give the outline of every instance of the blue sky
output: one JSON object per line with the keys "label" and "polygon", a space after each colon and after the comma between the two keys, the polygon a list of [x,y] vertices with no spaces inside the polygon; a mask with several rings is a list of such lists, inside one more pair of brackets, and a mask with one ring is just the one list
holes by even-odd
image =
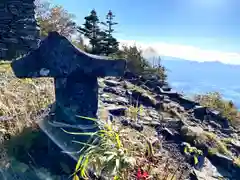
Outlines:
{"label": "blue sky", "polygon": [[147,0],[72,0],[50,0],[55,4],[61,5],[71,13],[76,14],[76,22],[81,25],[84,21],[84,17],[90,13],[91,9],[95,8],[101,20],[105,19],[105,15],[110,8],[116,16],[116,20],[119,24],[116,28],[115,36],[122,42],[131,43],[135,42],[144,47],[152,46],[159,54],[176,56],[200,61],[203,57],[210,60],[217,60],[228,63],[236,64],[240,64],[240,0]]}

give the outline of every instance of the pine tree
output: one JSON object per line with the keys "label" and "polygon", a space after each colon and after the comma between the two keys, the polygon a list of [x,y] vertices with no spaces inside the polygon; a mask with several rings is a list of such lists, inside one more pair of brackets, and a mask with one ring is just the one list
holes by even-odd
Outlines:
{"label": "pine tree", "polygon": [[78,32],[82,34],[87,38],[90,40],[90,45],[92,46],[91,53],[99,55],[101,52],[101,41],[103,40],[104,36],[102,31],[100,30],[99,25],[99,19],[95,10],[93,9],[90,13],[90,15],[85,17],[85,22],[83,25],[83,27],[78,27]]}
{"label": "pine tree", "polygon": [[115,17],[110,9],[107,15],[106,16],[106,20],[108,21],[100,23],[107,27],[107,28],[104,32],[104,41],[102,43],[102,51],[105,55],[109,56],[107,55],[115,53],[120,49],[118,48],[119,44],[119,43],[116,38],[114,38],[112,34],[114,31],[113,26],[119,24],[115,22],[113,22],[113,18]]}

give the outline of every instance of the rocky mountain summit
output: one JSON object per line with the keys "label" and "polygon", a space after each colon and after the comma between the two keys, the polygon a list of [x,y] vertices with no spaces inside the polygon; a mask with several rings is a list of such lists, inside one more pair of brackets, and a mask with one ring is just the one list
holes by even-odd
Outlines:
{"label": "rocky mountain summit", "polygon": [[[106,57],[94,56],[76,48],[64,37],[53,31],[42,43],[40,47],[24,57],[9,64],[5,63],[0,66],[0,70],[4,78],[2,82],[0,101],[0,117],[1,157],[2,177],[6,179],[12,178],[16,173],[18,177],[33,179],[48,179],[38,175],[37,170],[44,168],[52,174],[58,176],[50,179],[66,179],[72,172],[77,163],[76,171],[81,171],[81,178],[87,173],[91,179],[111,179],[116,177],[124,179],[157,179],[161,180],[172,179],[237,179],[240,174],[240,161],[239,157],[240,145],[239,136],[240,132],[232,126],[229,120],[221,116],[220,112],[202,106],[198,103],[188,99],[174,90],[156,74],[148,73],[138,76],[126,69],[127,61],[121,59],[111,60]],[[19,163],[13,168],[16,159]],[[79,178],[75,171],[75,179]],[[78,161],[80,151],[80,164]]]}
{"label": "rocky mountain summit", "polygon": [[[240,132],[230,125],[228,120],[220,116],[218,112],[201,106],[197,103],[192,101],[173,91],[168,85],[163,83],[153,76],[136,76],[128,71],[123,78],[106,77],[98,79],[99,89],[99,114],[103,109],[109,112],[110,121],[118,128],[122,128],[125,134],[126,142],[125,146],[129,149],[133,149],[136,162],[138,166],[146,167],[151,167],[148,171],[150,179],[163,179],[168,176],[177,179],[196,179],[201,180],[220,179],[237,179],[240,173],[239,158],[240,145],[239,136]],[[64,164],[75,166],[67,156],[61,153],[58,154],[55,146],[53,144],[49,149],[49,141],[47,137],[44,133],[40,133],[41,135],[34,139],[29,148],[32,157],[37,165],[45,168],[53,174],[57,174],[62,178],[67,177],[71,171]],[[22,152],[19,160],[24,171],[22,177],[29,177],[29,157]],[[198,164],[194,163],[194,153],[190,153],[186,152],[186,147],[191,147],[188,149],[195,149],[203,151],[198,157]],[[44,86],[48,89],[52,89],[51,80],[43,86],[43,82],[36,80],[35,87],[42,91]],[[139,111],[136,116],[129,111],[134,107],[139,107]],[[150,145],[151,149],[151,156],[146,156],[146,144]],[[128,179],[136,179],[134,168],[132,174]],[[5,131],[1,131],[2,137],[6,137]],[[24,137],[25,144],[29,138]],[[41,179],[39,176],[34,179]],[[46,153],[48,154],[46,159]]]}
{"label": "rocky mountain summit", "polygon": [[[100,85],[102,89],[100,91],[100,103],[99,108],[104,107],[109,108],[110,113],[119,117],[119,122],[127,128],[132,128],[138,131],[145,132],[146,136],[151,139],[153,144],[157,141],[161,141],[161,148],[158,150],[162,156],[168,157],[172,160],[171,165],[176,166],[179,164],[179,169],[182,169],[187,176],[194,175],[196,179],[216,179],[219,177],[224,177],[224,179],[236,179],[240,172],[238,159],[240,147],[239,138],[239,131],[233,128],[227,119],[221,117],[218,112],[201,106],[197,103],[185,98],[180,94],[171,90],[172,89],[152,77],[137,77],[128,72],[124,77],[128,80],[109,78],[100,80]],[[183,145],[186,142],[203,151],[205,157],[205,161],[202,167],[198,169],[192,167],[188,157],[182,153]],[[137,102],[143,105],[144,109],[142,113],[138,118],[137,122],[133,122],[129,117],[124,116],[124,112],[129,108],[129,104]]]}

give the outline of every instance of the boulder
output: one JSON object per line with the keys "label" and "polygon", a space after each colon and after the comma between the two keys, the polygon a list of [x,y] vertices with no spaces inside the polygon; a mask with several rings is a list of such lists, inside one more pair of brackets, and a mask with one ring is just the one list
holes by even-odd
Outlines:
{"label": "boulder", "polygon": [[108,107],[107,109],[109,112],[111,114],[115,116],[124,116],[126,112],[127,108],[122,106],[110,106],[112,107]]}
{"label": "boulder", "polygon": [[134,129],[140,132],[143,131],[143,125],[139,124],[135,122],[131,122],[133,123],[130,123],[130,126]]}
{"label": "boulder", "polygon": [[201,127],[190,126],[184,125],[181,129],[181,136],[188,142],[193,143],[195,139],[196,139],[202,135],[204,131]]}
{"label": "boulder", "polygon": [[201,120],[205,120],[204,119],[207,114],[207,108],[199,105],[198,105],[196,106],[195,106],[193,110],[194,116],[196,118]]}
{"label": "boulder", "polygon": [[185,108],[185,110],[189,110],[192,109],[197,105],[198,105],[200,104],[196,102],[189,99],[188,98],[179,96],[178,101],[179,104]]}
{"label": "boulder", "polygon": [[132,93],[132,97],[140,102],[145,106],[155,107],[156,105],[156,100],[152,97],[146,93],[145,92],[141,92],[137,90],[133,90]]}
{"label": "boulder", "polygon": [[203,168],[200,170],[193,169],[192,172],[192,179],[199,180],[219,180],[219,178],[223,177],[219,172],[217,168],[206,158],[205,157]]}
{"label": "boulder", "polygon": [[239,177],[240,173],[240,168],[239,166],[234,164],[234,160],[230,157],[223,155],[219,153],[215,153],[208,157],[211,162],[217,167],[219,167],[230,173],[232,176]]}
{"label": "boulder", "polygon": [[170,91],[173,89],[169,86],[165,85],[160,88],[165,92]]}
{"label": "boulder", "polygon": [[127,99],[124,97],[117,97],[115,100],[118,105],[127,105],[129,103]]}
{"label": "boulder", "polygon": [[107,86],[103,88],[103,92],[112,93],[112,94],[121,95],[123,94],[123,90],[122,90],[118,88],[110,87]]}
{"label": "boulder", "polygon": [[38,42],[40,39],[40,32],[36,22],[34,8],[35,10],[34,1],[19,0],[10,1],[0,1],[0,31],[1,43],[5,44],[7,50],[0,51],[0,58],[7,60],[11,60],[16,57],[27,53],[33,50],[38,47]]}
{"label": "boulder", "polygon": [[112,80],[106,80],[108,79],[104,80],[104,83],[108,86],[115,87],[120,85],[120,82],[119,82]]}

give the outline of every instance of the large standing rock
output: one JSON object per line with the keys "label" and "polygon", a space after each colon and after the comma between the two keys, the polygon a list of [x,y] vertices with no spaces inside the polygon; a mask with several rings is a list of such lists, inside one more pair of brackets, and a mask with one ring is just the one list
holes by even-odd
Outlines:
{"label": "large standing rock", "polygon": [[219,173],[219,172],[215,166],[206,158],[205,159],[205,160],[203,168],[200,170],[198,170],[194,169],[192,173],[196,180],[218,180],[218,179],[223,177],[223,175]]}
{"label": "large standing rock", "polygon": [[64,129],[70,132],[96,132],[99,128],[95,122],[82,117],[93,118],[97,119],[98,99],[98,86],[97,77],[113,76],[123,76],[126,65],[126,61],[121,59],[111,60],[106,57],[102,57],[88,54],[76,48],[64,37],[59,35],[57,32],[51,32],[46,39],[43,40],[40,47],[30,53],[26,56],[18,60],[12,62],[11,66],[16,76],[20,78],[54,77],[56,103],[51,109],[51,113],[46,112],[46,118],[40,119],[39,124],[46,134],[63,150],[70,152],[79,150],[79,144],[73,144],[71,140],[88,141],[89,137],[83,136],[73,136],[65,133],[58,127],[64,127]]}
{"label": "large standing rock", "polygon": [[38,43],[40,39],[39,36],[39,29],[36,22],[34,8],[35,10],[34,0],[1,0],[0,3],[0,59],[10,60],[18,56],[26,53],[38,47]]}

